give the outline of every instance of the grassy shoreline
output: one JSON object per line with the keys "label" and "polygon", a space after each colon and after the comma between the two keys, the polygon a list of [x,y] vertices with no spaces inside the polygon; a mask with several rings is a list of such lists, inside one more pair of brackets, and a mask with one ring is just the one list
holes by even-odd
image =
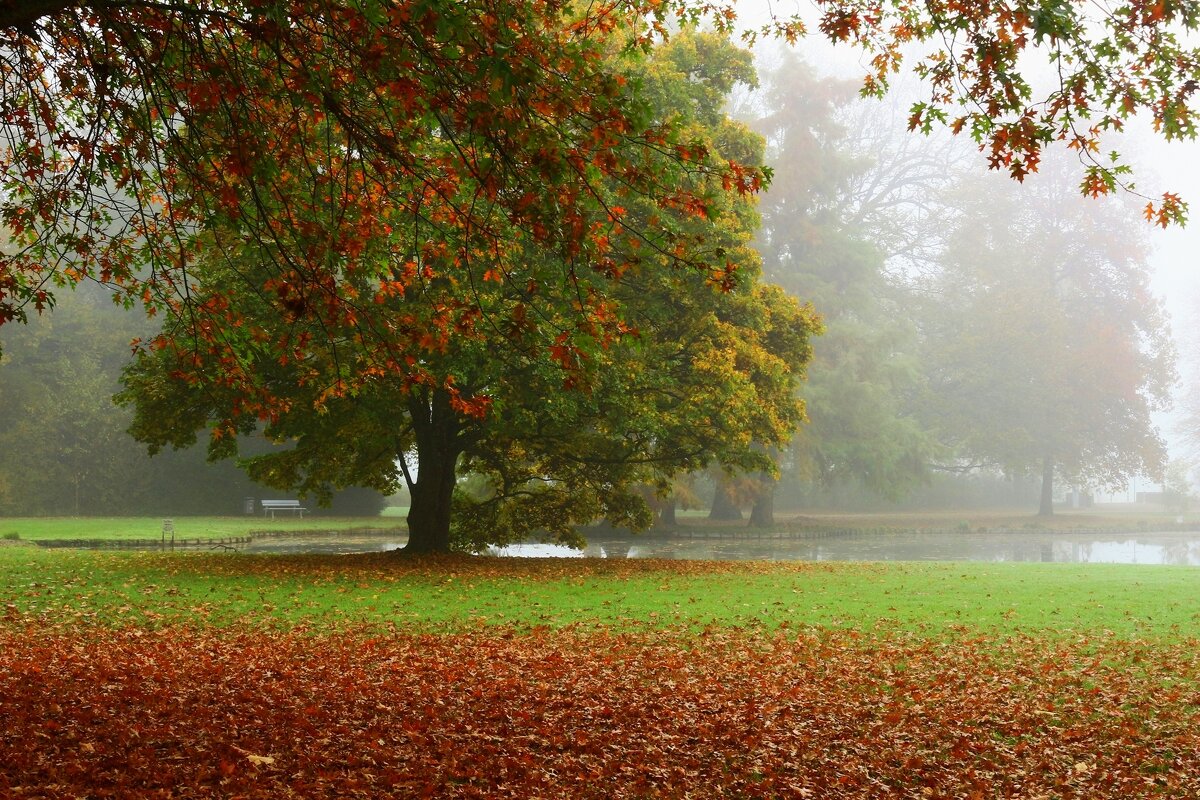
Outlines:
{"label": "grassy shoreline", "polygon": [[[360,529],[403,530],[403,521],[391,518],[338,517],[320,516],[299,518],[280,515],[275,518],[256,516],[219,517],[209,516],[171,518],[176,537],[182,539],[220,539],[238,537],[264,532],[310,532],[356,530]],[[51,540],[158,540],[162,536],[164,517],[0,517],[0,539],[8,538],[28,541]]]}
{"label": "grassy shoreline", "polygon": [[[859,514],[816,512],[777,515],[777,524],[768,530],[749,528],[745,522],[712,522],[699,512],[683,512],[675,528],[655,529],[629,537],[737,537],[754,538],[823,536],[833,533],[881,534],[898,533],[940,533],[965,536],[974,533],[1134,533],[1154,531],[1200,531],[1200,514],[1179,515],[1165,512],[1108,512],[1072,511],[1045,518],[1007,511],[957,512],[953,511]],[[283,516],[204,516],[171,518],[177,539],[218,541],[252,536],[303,533],[404,530],[406,508],[388,507],[379,517]],[[150,541],[162,539],[164,517],[0,517],[0,541]]]}
{"label": "grassy shoreline", "polygon": [[105,625],[158,627],[166,625],[297,627],[398,626],[408,630],[453,633],[483,626],[634,629],[672,627],[694,630],[712,626],[770,631],[793,629],[903,630],[936,637],[970,631],[991,636],[1030,633],[1048,637],[1109,636],[1171,640],[1200,638],[1200,568],[1162,566],[944,562],[800,563],[476,558],[410,559],[387,554],[286,556],[212,553],[49,551],[28,547],[0,548],[0,603],[12,618],[49,626],[71,619]]}

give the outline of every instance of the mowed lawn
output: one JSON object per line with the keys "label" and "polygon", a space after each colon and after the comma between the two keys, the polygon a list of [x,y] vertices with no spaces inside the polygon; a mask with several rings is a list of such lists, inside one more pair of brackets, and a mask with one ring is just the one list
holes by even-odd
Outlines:
{"label": "mowed lawn", "polygon": [[399,625],[410,631],[449,633],[488,624],[526,629],[537,626],[644,627],[829,628],[875,631],[906,630],[932,636],[970,631],[990,635],[1025,633],[1053,638],[1093,636],[1182,640],[1200,636],[1200,569],[1167,566],[982,563],[786,563],[460,557],[414,561],[392,554],[286,556],[214,552],[195,553],[56,551],[25,547],[0,547],[0,600],[12,615],[50,625],[68,620],[152,628],[176,623],[284,629],[306,624],[330,627]]}
{"label": "mowed lawn", "polygon": [[1170,567],[1031,564],[795,564],[470,558],[410,559],[395,555],[261,556],[232,553],[102,553],[7,546],[0,556],[0,796],[689,797],[1103,798],[1200,797],[1200,570]]}

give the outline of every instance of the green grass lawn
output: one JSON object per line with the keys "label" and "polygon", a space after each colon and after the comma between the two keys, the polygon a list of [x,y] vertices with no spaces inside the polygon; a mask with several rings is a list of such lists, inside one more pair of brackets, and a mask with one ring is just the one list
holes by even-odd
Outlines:
{"label": "green grass lawn", "polygon": [[[41,540],[105,540],[158,539],[162,535],[163,517],[0,517],[0,539]],[[200,517],[172,517],[176,538],[200,538],[215,539],[248,536],[253,531],[312,531],[403,527],[403,519],[350,517],[297,517],[279,513],[274,519],[262,516]]]}
{"label": "green grass lawn", "polygon": [[149,553],[58,551],[14,546],[0,548],[0,602],[10,617],[54,623],[76,620],[145,626],[176,624],[342,627],[363,624],[447,633],[491,625],[558,628],[583,625],[621,628],[721,626],[769,630],[823,628],[939,635],[1028,633],[1053,637],[1116,637],[1160,639],[1200,638],[1200,569],[1164,566],[965,563],[792,564],[469,558],[414,560],[389,555],[283,556],[228,553]]}

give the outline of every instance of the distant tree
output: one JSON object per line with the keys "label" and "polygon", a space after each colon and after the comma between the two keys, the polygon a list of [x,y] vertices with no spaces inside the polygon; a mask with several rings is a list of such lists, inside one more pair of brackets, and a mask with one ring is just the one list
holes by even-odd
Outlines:
{"label": "distant tree", "polygon": [[929,424],[941,433],[952,452],[968,462],[990,463],[1013,473],[1037,472],[1043,480],[1039,514],[1051,514],[1054,478],[1082,485],[1118,487],[1137,473],[1160,478],[1165,464],[1165,448],[1150,415],[1166,405],[1173,376],[1173,352],[1161,306],[1149,290],[1148,251],[1138,220],[1120,202],[1090,203],[1074,195],[1061,165],[1050,165],[1017,193],[1001,181],[972,182],[953,196],[959,212],[945,222],[948,232],[939,272],[928,279],[921,314],[928,392],[923,401]]}
{"label": "distant tree", "polygon": [[1190,474],[1195,467],[1195,463],[1189,460],[1173,459],[1167,465],[1163,480],[1164,498],[1168,509],[1181,513],[1188,511],[1192,498],[1192,483]]}
{"label": "distant tree", "polygon": [[79,515],[139,513],[240,513],[243,495],[255,493],[251,485],[232,465],[207,465],[202,451],[184,452],[152,462],[124,429],[131,418],[110,400],[119,385],[120,370],[129,360],[131,339],[153,329],[145,319],[114,308],[107,291],[91,285],[61,300],[65,314],[39,319],[25,328],[6,328],[1,335],[4,355],[0,356],[0,497],[0,515]]}
{"label": "distant tree", "polygon": [[681,473],[676,475],[667,490],[652,500],[652,505],[656,510],[656,527],[672,528],[678,524],[677,512],[681,508],[687,510],[699,508],[704,504],[697,492],[695,473]]}
{"label": "distant tree", "polygon": [[7,495],[0,498],[0,510],[7,514],[54,513],[73,515],[111,511],[123,493],[139,493],[139,482],[128,468],[131,458],[138,456],[136,443],[126,440],[110,399],[117,386],[121,359],[127,359],[135,317],[124,318],[125,325],[109,326],[103,313],[107,298],[91,290],[70,299],[70,314],[10,333],[5,331],[0,377],[0,469],[6,476]]}
{"label": "distant tree", "polygon": [[1184,307],[1184,316],[1177,330],[1186,334],[1178,343],[1180,348],[1180,382],[1177,388],[1174,431],[1180,438],[1185,447],[1188,460],[1200,465],[1200,340],[1200,293],[1193,288],[1188,297],[1189,304]]}
{"label": "distant tree", "polygon": [[708,472],[713,484],[713,495],[708,516],[708,519],[715,521],[734,521],[743,519],[742,507],[753,500],[758,487],[756,482],[748,476],[731,474],[717,465]]}
{"label": "distant tree", "polygon": [[[907,400],[916,390],[915,331],[885,270],[885,255],[870,242],[880,232],[901,225],[891,213],[905,210],[902,193],[916,189],[904,181],[917,177],[895,166],[907,167],[906,158],[877,163],[862,153],[858,141],[866,131],[846,129],[843,115],[854,97],[847,82],[819,78],[805,62],[789,55],[769,77],[765,105],[773,111],[755,124],[768,140],[768,161],[781,166],[761,205],[764,223],[756,244],[763,255],[765,275],[794,295],[811,301],[824,320],[824,334],[814,342],[814,358],[801,391],[810,422],[797,434],[787,458],[797,479],[825,484],[853,482],[892,497],[923,478],[930,441],[911,414]],[[759,505],[769,503],[774,489],[773,478],[765,475],[760,479]],[[752,514],[752,524],[769,525],[773,515],[764,506]]]}

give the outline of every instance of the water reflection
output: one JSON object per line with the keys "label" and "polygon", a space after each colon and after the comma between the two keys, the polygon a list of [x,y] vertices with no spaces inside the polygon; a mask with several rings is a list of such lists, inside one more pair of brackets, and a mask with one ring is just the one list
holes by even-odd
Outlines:
{"label": "water reflection", "polygon": [[1121,534],[874,534],[830,536],[819,539],[655,539],[589,542],[583,553],[550,545],[519,545],[496,549],[496,554],[517,557],[582,554],[598,558],[639,558],[798,561],[1042,561],[1067,564],[1159,564],[1200,565],[1200,533],[1173,533]]}
{"label": "water reflection", "polygon": [[[1200,565],[1200,532],[1152,532],[1133,534],[1019,533],[939,533],[843,534],[814,538],[739,538],[728,533],[723,537],[596,537],[582,551],[549,544],[522,544],[490,550],[494,555],[509,557],[564,557],[836,561],[986,561]],[[387,551],[404,546],[405,536],[401,533],[365,533],[357,534],[306,534],[256,539],[239,550],[263,553],[343,553]]]}
{"label": "water reflection", "polygon": [[403,547],[407,540],[406,533],[400,532],[344,533],[340,532],[312,533],[305,532],[294,535],[275,535],[263,537],[256,536],[247,544],[234,547],[241,552],[258,553],[281,553],[286,554],[307,553],[340,554],[386,551]]}

